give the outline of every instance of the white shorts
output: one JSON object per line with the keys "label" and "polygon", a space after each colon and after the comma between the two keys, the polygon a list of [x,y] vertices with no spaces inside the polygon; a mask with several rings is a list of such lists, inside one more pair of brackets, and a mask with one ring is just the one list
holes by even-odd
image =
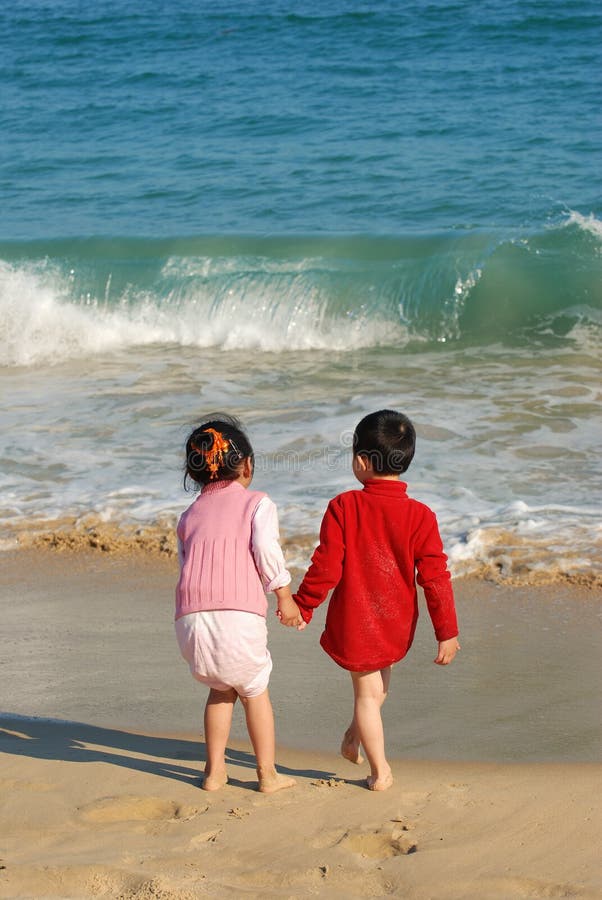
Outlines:
{"label": "white shorts", "polygon": [[181,653],[188,663],[193,677],[209,687],[219,691],[225,691],[232,688],[242,697],[253,697],[262,694],[267,689],[273,661],[267,648],[267,626],[265,617],[254,613],[236,610],[212,610],[192,613],[177,619],[175,623],[176,634]]}

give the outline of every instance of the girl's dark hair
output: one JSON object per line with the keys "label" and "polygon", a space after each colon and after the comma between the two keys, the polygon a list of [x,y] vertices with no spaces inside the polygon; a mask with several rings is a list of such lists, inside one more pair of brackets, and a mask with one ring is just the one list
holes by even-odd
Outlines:
{"label": "girl's dark hair", "polygon": [[406,471],[414,456],[416,436],[414,427],[408,417],[401,413],[390,410],[380,410],[364,417],[356,427],[353,439],[353,455],[361,455],[369,460],[375,472],[382,475],[400,474]]}
{"label": "girl's dark hair", "polygon": [[[217,413],[192,431],[186,441],[186,456],[184,486],[187,490],[189,478],[194,484],[193,489],[197,489],[213,481],[232,481],[238,477],[240,465],[245,458],[249,458],[253,464],[254,454],[250,442],[239,421],[235,417],[225,414]],[[217,432],[225,443],[221,452],[217,452],[219,445],[219,438],[212,432]]]}

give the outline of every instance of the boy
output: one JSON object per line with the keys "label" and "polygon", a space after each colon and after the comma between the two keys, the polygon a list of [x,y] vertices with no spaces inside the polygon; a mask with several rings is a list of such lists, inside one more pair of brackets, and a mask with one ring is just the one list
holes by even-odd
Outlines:
{"label": "boy", "polygon": [[[338,665],[350,671],[354,692],[354,715],[342,741],[341,754],[351,762],[361,763],[360,744],[364,749],[372,772],[366,781],[369,789],[376,791],[387,790],[394,780],[385,755],[384,734],[380,710],[387,694],[392,664],[403,658],[411,646],[418,616],[416,581],[423,589],[439,646],[435,664],[449,665],[460,647],[452,587],[435,515],[426,505],[409,498],[399,476],[408,468],[415,450],[415,430],[408,417],[398,412],[384,409],[364,417],[356,428],[353,441],[353,473],[364,488],[342,493],[329,502],[321,525],[320,542],[294,600],[305,622],[310,622],[314,610],[334,587],[320,644]],[[297,624],[298,614],[291,606],[291,616],[282,615],[283,624]]]}

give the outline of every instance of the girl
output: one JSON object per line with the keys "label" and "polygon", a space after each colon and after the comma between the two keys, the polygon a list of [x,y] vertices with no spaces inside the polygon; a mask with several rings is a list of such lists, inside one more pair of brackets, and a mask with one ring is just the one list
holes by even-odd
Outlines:
{"label": "girl", "polygon": [[193,430],[186,442],[185,488],[189,478],[202,492],[180,518],[177,530],[181,572],[176,590],[175,629],[181,652],[194,677],[210,688],[205,710],[204,723],[207,758],[202,788],[215,792],[227,783],[225,753],[235,702],[239,696],[244,708],[248,732],[255,754],[260,792],[272,793],[295,785],[295,780],[276,772],[274,721],[268,686],[272,663],[267,643],[265,590],[276,592],[279,616],[284,616],[290,626],[305,627],[291,596],[290,579],[279,542],[278,521],[275,504],[263,492],[247,490],[253,477],[254,454],[249,441],[236,419],[221,415]]}

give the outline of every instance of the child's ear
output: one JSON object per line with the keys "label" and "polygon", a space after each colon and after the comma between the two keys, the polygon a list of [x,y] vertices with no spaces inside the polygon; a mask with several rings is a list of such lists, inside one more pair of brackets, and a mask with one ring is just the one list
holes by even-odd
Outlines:
{"label": "child's ear", "polygon": [[354,459],[358,469],[363,472],[366,472],[368,469],[368,461],[366,457],[362,455],[355,455]]}
{"label": "child's ear", "polygon": [[253,474],[253,465],[250,457],[245,457],[242,462],[242,474],[244,478],[252,478]]}

